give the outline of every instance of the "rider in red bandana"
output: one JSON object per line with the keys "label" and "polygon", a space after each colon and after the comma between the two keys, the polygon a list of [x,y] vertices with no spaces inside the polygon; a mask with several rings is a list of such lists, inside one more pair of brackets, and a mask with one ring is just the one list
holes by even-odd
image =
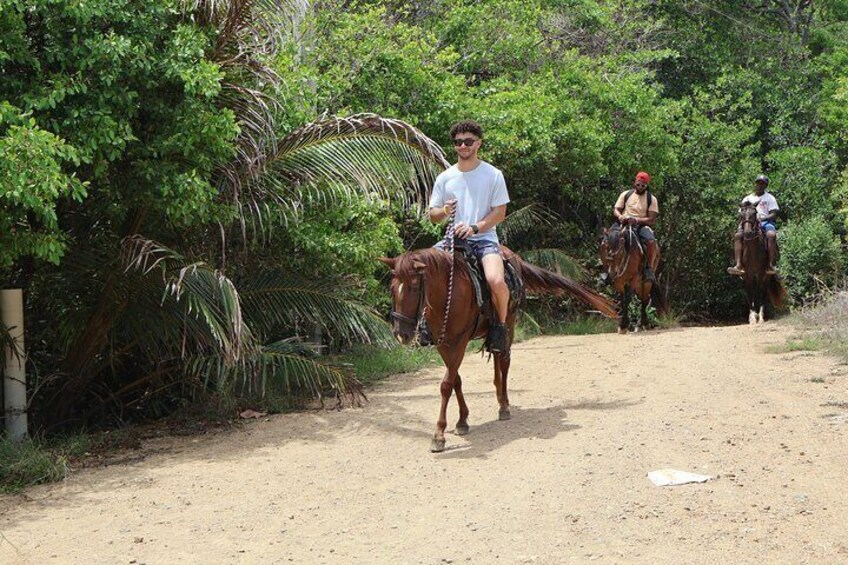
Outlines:
{"label": "rider in red bandana", "polygon": [[637,232],[641,242],[645,245],[647,259],[643,277],[646,282],[657,282],[652,267],[657,259],[657,245],[652,228],[655,224],[659,211],[657,199],[647,190],[651,179],[647,172],[641,171],[636,175],[632,189],[621,193],[613,209],[613,214],[616,220],[610,229],[619,231],[623,225],[631,225],[637,227]]}

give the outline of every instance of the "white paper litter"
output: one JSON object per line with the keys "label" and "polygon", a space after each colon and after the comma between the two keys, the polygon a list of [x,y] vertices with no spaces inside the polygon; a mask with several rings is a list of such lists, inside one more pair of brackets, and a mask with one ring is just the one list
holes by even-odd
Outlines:
{"label": "white paper litter", "polygon": [[713,477],[672,469],[662,469],[649,472],[647,476],[655,486],[672,486],[693,483],[704,483]]}

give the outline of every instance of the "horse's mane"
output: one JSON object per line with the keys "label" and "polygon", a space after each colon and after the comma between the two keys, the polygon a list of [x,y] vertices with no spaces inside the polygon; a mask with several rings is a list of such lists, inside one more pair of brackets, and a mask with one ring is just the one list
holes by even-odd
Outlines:
{"label": "horse's mane", "polygon": [[[451,254],[443,250],[435,248],[425,248],[405,253],[397,257],[397,261],[395,265],[395,271],[397,276],[402,279],[410,279],[417,276],[416,262],[424,263],[426,266],[426,271],[435,274],[448,272],[453,258]],[[455,275],[459,273],[463,273],[467,274],[464,268],[464,262],[458,260],[457,265],[459,269],[455,268]]]}
{"label": "horse's mane", "polygon": [[633,238],[625,237],[624,234],[624,230],[632,229],[622,225],[620,229],[612,229],[607,232],[607,243],[608,247],[611,251],[615,251],[618,247],[621,241],[623,240],[624,249],[628,252],[630,252],[632,244],[631,239],[636,240],[638,236]]}

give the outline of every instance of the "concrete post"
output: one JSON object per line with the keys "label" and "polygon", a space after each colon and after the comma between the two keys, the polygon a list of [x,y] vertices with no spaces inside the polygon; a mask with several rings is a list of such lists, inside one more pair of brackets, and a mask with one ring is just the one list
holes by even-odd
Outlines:
{"label": "concrete post", "polygon": [[5,363],[3,375],[5,421],[8,437],[14,441],[23,441],[28,435],[25,361],[23,305],[21,289],[0,290],[0,314],[3,324],[9,331],[15,346],[5,345]]}

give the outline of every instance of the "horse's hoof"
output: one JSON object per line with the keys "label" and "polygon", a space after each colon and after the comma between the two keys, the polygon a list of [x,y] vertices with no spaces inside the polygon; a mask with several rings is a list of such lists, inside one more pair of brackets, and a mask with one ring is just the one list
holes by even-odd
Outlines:
{"label": "horse's hoof", "polygon": [[625,328],[618,328],[617,333],[620,335],[624,335],[628,333],[628,330]]}
{"label": "horse's hoof", "polygon": [[455,434],[459,436],[463,436],[468,434],[470,429],[468,425],[467,424],[463,425],[458,424],[455,429]]}
{"label": "horse's hoof", "polygon": [[445,439],[436,439],[434,438],[431,443],[430,451],[434,453],[439,453],[445,451],[445,443],[446,443]]}
{"label": "horse's hoof", "polygon": [[499,412],[499,420],[503,421],[508,420],[512,419],[511,418],[510,410],[507,408],[505,409],[500,409]]}

